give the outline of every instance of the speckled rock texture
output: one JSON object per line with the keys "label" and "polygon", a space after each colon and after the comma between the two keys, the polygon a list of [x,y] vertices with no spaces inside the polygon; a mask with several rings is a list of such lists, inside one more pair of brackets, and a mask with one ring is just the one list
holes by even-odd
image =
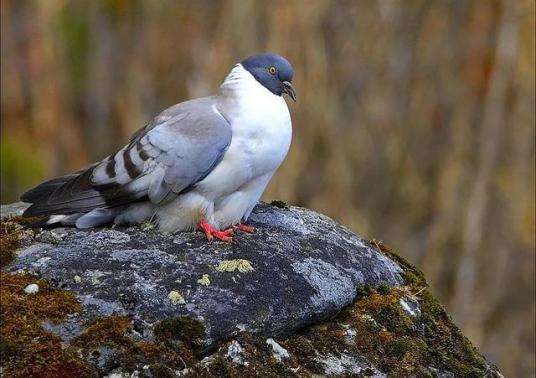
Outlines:
{"label": "speckled rock texture", "polygon": [[[179,233],[174,235],[162,234],[152,230],[143,231],[141,227],[83,230],[71,228],[57,228],[46,232],[33,244],[19,251],[17,259],[6,268],[10,272],[28,270],[60,287],[72,290],[79,295],[87,316],[126,315],[133,318],[143,332],[145,325],[163,319],[184,314],[204,322],[207,332],[207,347],[240,330],[275,336],[287,335],[304,326],[327,318],[335,314],[354,299],[356,287],[367,283],[376,286],[382,283],[396,285],[402,282],[398,265],[357,236],[327,217],[302,208],[280,208],[261,203],[250,217],[250,223],[258,230],[253,234],[237,233],[233,245],[215,241],[207,242],[202,232]],[[238,266],[234,271],[222,271],[220,264],[237,259],[245,260],[252,267],[252,271],[245,271]],[[197,281],[207,274],[210,282],[207,286]],[[11,214],[21,210],[11,207]],[[174,294],[182,298],[178,301],[173,299]]]}
{"label": "speckled rock texture", "polygon": [[[152,229],[150,225],[82,230],[63,228],[35,231],[33,237],[17,250],[15,259],[2,269],[8,273],[30,273],[44,279],[54,287],[74,293],[82,306],[82,311],[70,315],[66,321],[58,323],[43,321],[42,328],[58,336],[67,344],[82,334],[89,321],[100,318],[117,317],[130,319],[136,340],[153,341],[155,327],[159,322],[184,316],[197,321],[205,328],[200,355],[206,357],[194,367],[175,370],[174,375],[197,374],[206,362],[216,366],[222,358],[229,360],[236,366],[241,366],[241,346],[236,340],[247,335],[270,341],[250,350],[265,350],[276,363],[282,365],[289,357],[287,351],[271,338],[284,338],[295,334],[298,330],[330,320],[357,299],[359,287],[403,290],[405,283],[404,266],[395,258],[327,217],[303,208],[271,205],[262,203],[255,208],[249,223],[257,229],[253,234],[237,233],[232,244],[206,240],[201,232],[162,234]],[[363,356],[345,350],[335,351],[320,348],[310,356],[308,364],[327,375],[386,376]],[[121,371],[121,366],[113,362],[111,349],[108,345],[99,347],[99,363],[94,363],[100,374]],[[418,301],[401,293],[395,304],[405,319],[421,316]],[[341,346],[361,337],[355,330],[341,323]],[[26,205],[20,203],[2,207],[2,216],[20,215]],[[358,319],[375,329],[374,319],[369,321],[366,314]],[[286,344],[301,350],[299,336]],[[233,340],[226,355],[226,344]],[[438,369],[436,376],[444,373]],[[427,370],[432,374],[434,367]]]}

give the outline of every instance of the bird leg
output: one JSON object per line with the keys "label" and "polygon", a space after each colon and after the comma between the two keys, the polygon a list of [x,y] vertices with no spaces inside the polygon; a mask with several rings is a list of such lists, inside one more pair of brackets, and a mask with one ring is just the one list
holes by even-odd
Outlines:
{"label": "bird leg", "polygon": [[240,223],[232,228],[234,228],[236,230],[242,231],[248,233],[253,233],[257,230],[252,226],[248,225],[244,223]]}
{"label": "bird leg", "polygon": [[226,242],[232,242],[232,236],[234,232],[232,228],[224,231],[221,231],[213,227],[206,219],[202,219],[198,224],[198,227],[206,234],[207,240],[211,240],[214,238]]}

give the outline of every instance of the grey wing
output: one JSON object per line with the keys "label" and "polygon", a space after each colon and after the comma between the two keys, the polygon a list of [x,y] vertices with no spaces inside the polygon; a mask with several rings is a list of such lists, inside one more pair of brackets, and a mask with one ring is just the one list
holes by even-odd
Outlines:
{"label": "grey wing", "polygon": [[157,167],[158,179],[154,181],[149,190],[148,195],[153,203],[159,203],[171,193],[178,194],[184,193],[194,187],[196,183],[204,179],[222,159],[232,137],[230,125],[217,110],[212,102],[186,103],[185,109],[151,130],[140,138],[137,144],[136,150],[145,152],[148,157],[154,156]]}
{"label": "grey wing", "polygon": [[203,98],[179,104],[161,113],[154,121],[134,135],[129,144],[110,157],[79,172],[48,181],[24,194],[20,199],[33,204],[25,212],[26,216],[40,215],[67,214],[90,211],[97,208],[110,208],[145,199],[157,204],[171,197],[188,191],[209,174],[222,159],[232,137],[230,125],[218,111],[211,98]]}

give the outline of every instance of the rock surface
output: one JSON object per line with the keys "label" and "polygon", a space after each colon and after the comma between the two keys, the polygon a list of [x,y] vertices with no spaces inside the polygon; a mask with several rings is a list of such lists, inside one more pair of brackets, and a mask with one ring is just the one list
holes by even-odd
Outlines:
{"label": "rock surface", "polygon": [[[266,339],[287,337],[300,329],[330,319],[355,300],[358,287],[401,287],[405,286],[404,269],[396,260],[327,217],[302,208],[258,204],[249,221],[258,230],[253,234],[238,233],[233,244],[206,241],[201,232],[182,233],[171,235],[158,233],[146,225],[126,228],[103,228],[88,230],[60,228],[35,232],[31,240],[18,249],[15,260],[3,268],[8,273],[30,272],[54,286],[75,293],[83,308],[63,323],[43,322],[43,328],[57,335],[65,342],[80,336],[89,320],[112,316],[127,317],[131,322],[139,340],[152,340],[155,323],[183,316],[199,321],[206,331],[200,351],[205,355],[243,332]],[[327,374],[363,373],[364,369],[375,376],[385,376],[362,356],[337,353],[314,357]],[[401,306],[412,316],[421,316],[417,300],[400,298]],[[20,203],[2,207],[2,216],[20,214],[26,205]],[[106,360],[99,361],[96,366],[102,374],[118,367]],[[275,359],[282,364],[284,348],[270,339],[269,345],[278,345]],[[233,352],[232,361],[241,361],[239,344],[231,344]],[[101,347],[99,356],[113,355],[107,346]],[[350,329],[345,338],[359,338],[355,331]],[[188,368],[173,374],[188,374]]]}
{"label": "rock surface", "polygon": [[[19,251],[17,260],[7,267],[8,272],[28,270],[63,288],[75,291],[79,296],[88,317],[116,315],[128,315],[139,324],[150,324],[166,318],[184,315],[203,321],[208,334],[207,347],[241,330],[276,336],[288,335],[297,329],[335,314],[354,299],[356,286],[365,284],[378,285],[384,283],[395,285],[402,283],[399,266],[355,235],[325,216],[299,208],[280,208],[260,204],[253,213],[250,224],[258,229],[254,234],[239,233],[235,238],[235,243],[207,242],[202,233],[196,232],[167,235],[150,230],[144,231],[139,227],[87,230],[64,228],[48,231],[55,236],[37,238],[44,241],[33,244]],[[205,285],[198,283],[204,275],[208,275],[211,284]],[[251,268],[241,270],[240,261]]]}

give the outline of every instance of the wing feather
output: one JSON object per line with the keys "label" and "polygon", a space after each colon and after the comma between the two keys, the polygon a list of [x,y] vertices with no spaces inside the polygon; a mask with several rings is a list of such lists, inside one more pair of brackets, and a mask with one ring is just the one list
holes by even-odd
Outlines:
{"label": "wing feather", "polygon": [[130,142],[116,153],[84,170],[48,181],[22,195],[21,199],[32,204],[24,214],[28,216],[61,214],[86,213],[98,208],[113,208],[145,199],[157,204],[172,195],[178,195],[192,189],[196,183],[204,179],[222,159],[225,152],[231,141],[231,129],[229,124],[218,112],[214,111],[214,100],[210,97],[185,102],[168,109],[155,118],[151,123],[134,134]]}

